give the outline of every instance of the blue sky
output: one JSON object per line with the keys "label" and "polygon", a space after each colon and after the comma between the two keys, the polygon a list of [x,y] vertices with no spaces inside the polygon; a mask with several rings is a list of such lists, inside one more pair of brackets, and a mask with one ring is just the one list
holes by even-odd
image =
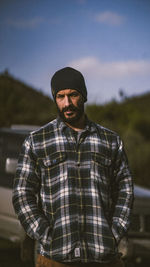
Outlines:
{"label": "blue sky", "polygon": [[112,99],[119,99],[119,93],[120,89],[124,91],[127,96],[136,95],[150,91],[150,0],[12,0],[0,0],[0,72],[2,72],[7,68],[12,75],[39,90],[51,96],[50,83],[50,79],[55,71],[66,66],[71,66],[81,71],[85,78],[88,90],[88,101],[98,103],[108,102]]}

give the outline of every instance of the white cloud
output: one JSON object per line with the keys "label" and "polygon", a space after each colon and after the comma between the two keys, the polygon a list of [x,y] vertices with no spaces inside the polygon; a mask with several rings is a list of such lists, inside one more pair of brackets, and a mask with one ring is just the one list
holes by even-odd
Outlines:
{"label": "white cloud", "polygon": [[102,61],[97,58],[93,57],[86,57],[70,62],[68,65],[72,66],[82,72],[86,80],[87,85],[89,93],[89,100],[95,102],[103,102],[111,100],[113,98],[118,99],[118,92],[120,88],[125,89],[126,95],[131,95],[141,93],[150,89],[150,61],[138,60],[117,61],[107,62]]}
{"label": "white cloud", "polygon": [[94,57],[85,57],[87,58],[82,58],[78,60],[73,61],[69,64],[73,67],[76,67],[80,69],[86,73],[94,78],[99,76],[105,78],[115,78],[113,79],[120,78],[125,78],[130,76],[130,77],[138,75],[142,76],[143,75],[149,75],[150,73],[150,61],[138,60],[140,61],[132,60],[124,61],[104,62]]}
{"label": "white cloud", "polygon": [[125,19],[125,17],[114,12],[109,11],[105,11],[105,12],[100,13],[95,16],[95,20],[98,22],[110,25],[120,25],[124,23]]}
{"label": "white cloud", "polygon": [[27,19],[21,19],[23,18],[17,19],[8,19],[4,22],[9,26],[11,26],[15,28],[22,29],[33,29],[35,28],[44,22],[44,18],[40,17],[33,17],[35,18]]}

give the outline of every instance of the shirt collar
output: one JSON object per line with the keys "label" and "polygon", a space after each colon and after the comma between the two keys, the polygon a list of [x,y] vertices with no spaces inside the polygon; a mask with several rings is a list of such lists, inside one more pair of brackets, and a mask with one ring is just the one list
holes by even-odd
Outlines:
{"label": "shirt collar", "polygon": [[[89,120],[87,116],[88,115],[84,115],[87,117],[85,118],[86,122],[85,129],[83,129],[87,132],[88,132],[92,133],[97,131],[97,129],[95,123]],[[63,132],[67,127],[68,129],[68,127],[61,118],[62,117],[58,116],[57,119],[59,129]]]}

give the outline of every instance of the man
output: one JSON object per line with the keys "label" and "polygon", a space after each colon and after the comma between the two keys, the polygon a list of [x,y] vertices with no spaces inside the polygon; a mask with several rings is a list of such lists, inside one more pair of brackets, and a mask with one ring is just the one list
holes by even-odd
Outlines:
{"label": "man", "polygon": [[38,250],[37,267],[89,266],[97,266],[101,267],[116,266],[121,267],[123,264],[119,256],[118,249],[118,244],[127,231],[129,226],[133,194],[132,180],[122,142],[117,134],[93,122],[89,121],[84,112],[84,104],[87,100],[87,91],[83,75],[78,71],[72,68],[68,67],[56,72],[51,80],[51,85],[53,97],[58,109],[59,117],[31,134],[25,141],[20,155],[14,184],[13,203],[17,214],[25,230],[30,237],[38,241]]}

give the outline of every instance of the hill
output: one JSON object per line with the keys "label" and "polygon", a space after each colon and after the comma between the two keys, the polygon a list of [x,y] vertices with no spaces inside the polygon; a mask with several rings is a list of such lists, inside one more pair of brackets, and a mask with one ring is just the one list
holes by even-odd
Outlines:
{"label": "hill", "polygon": [[9,126],[13,124],[27,124],[42,125],[53,119],[56,115],[56,110],[55,106],[53,102],[49,97],[44,95],[43,93],[36,90],[22,82],[14,78],[6,71],[0,75],[0,127]]}
{"label": "hill", "polygon": [[122,138],[124,142],[129,161],[134,177],[135,182],[140,185],[150,188],[150,168],[149,168],[150,150],[150,92],[142,95],[130,98],[126,98],[120,103],[113,101],[105,105],[97,106],[99,105],[88,105],[86,108],[86,112],[89,118],[104,126],[109,128],[119,133]]}
{"label": "hill", "polygon": [[125,98],[122,102],[118,102],[114,101],[108,103],[104,105],[87,105],[86,110],[86,112],[90,118],[98,123],[102,124],[107,127],[110,127],[121,134],[125,133],[124,132],[124,131],[135,130],[137,131],[145,137],[143,138],[150,140],[150,115],[149,117],[150,111],[150,94],[149,92],[142,95],[129,98]]}

